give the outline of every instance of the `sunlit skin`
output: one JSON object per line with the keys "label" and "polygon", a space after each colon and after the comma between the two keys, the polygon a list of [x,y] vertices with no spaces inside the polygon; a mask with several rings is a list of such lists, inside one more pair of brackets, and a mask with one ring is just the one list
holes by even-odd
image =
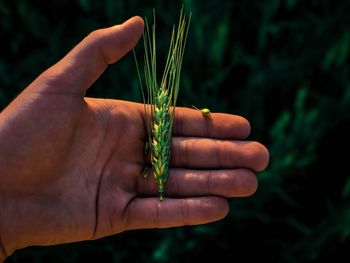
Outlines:
{"label": "sunlit skin", "polygon": [[261,143],[245,140],[250,133],[250,125],[243,117],[220,113],[211,113],[210,118],[205,118],[199,110],[177,107],[174,128],[170,177],[165,187],[165,201],[159,202],[157,185],[151,175],[146,179],[141,175],[145,165],[144,150],[146,138],[143,104],[124,101],[83,97],[85,92],[98,78],[109,64],[116,62],[135,46],[144,30],[142,18],[135,17],[120,25],[95,31],[90,34],[59,62],[44,72],[27,87],[0,115],[0,262],[18,249],[33,245],[48,245],[94,239],[132,229],[169,227],[201,224],[223,219],[228,212],[228,198],[248,196],[256,192],[257,184],[255,172],[264,170],[268,163],[268,151]]}

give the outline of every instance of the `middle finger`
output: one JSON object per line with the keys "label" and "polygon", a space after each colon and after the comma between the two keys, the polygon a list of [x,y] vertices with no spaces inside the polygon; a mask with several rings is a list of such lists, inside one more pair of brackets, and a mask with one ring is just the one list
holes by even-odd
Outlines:
{"label": "middle finger", "polygon": [[257,172],[264,170],[267,166],[269,157],[267,149],[260,143],[252,141],[237,141],[190,137],[173,137],[171,155],[171,166],[174,167],[200,169],[221,169],[244,168],[250,169]]}

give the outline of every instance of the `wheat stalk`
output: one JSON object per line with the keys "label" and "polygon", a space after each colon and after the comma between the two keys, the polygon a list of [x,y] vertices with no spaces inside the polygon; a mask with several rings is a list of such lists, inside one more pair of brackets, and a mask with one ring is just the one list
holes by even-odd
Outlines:
{"label": "wheat stalk", "polygon": [[[144,45],[144,59],[145,63],[144,68],[144,74],[146,86],[146,96],[142,85],[142,81],[135,53],[134,53],[136,62],[137,70],[140,80],[141,89],[145,107],[145,117],[147,128],[148,138],[148,142],[151,152],[151,161],[154,177],[158,185],[160,200],[163,200],[164,194],[164,185],[167,181],[169,176],[169,165],[171,150],[171,146],[172,130],[177,99],[179,91],[181,69],[189,26],[189,22],[187,23],[182,7],[178,24],[173,26],[168,54],[160,83],[158,82],[157,75],[156,38],[156,30],[155,11],[153,14],[153,24],[150,31],[146,17],[145,22],[145,31],[143,35]],[[146,108],[146,104],[151,105]],[[191,14],[189,20],[191,19]]]}

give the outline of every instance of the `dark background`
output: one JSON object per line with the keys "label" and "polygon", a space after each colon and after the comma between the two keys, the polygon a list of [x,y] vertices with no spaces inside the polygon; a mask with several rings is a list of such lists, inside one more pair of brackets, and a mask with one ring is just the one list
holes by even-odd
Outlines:
{"label": "dark background", "polygon": [[[234,262],[250,262],[254,259],[265,262],[347,262],[350,258],[350,139],[350,16],[350,0],[263,0],[251,1],[185,0],[185,9],[193,13],[183,69],[182,82],[178,105],[185,106],[209,107],[212,111],[221,111],[245,116],[252,123],[251,139],[260,141],[270,149],[271,160],[268,170],[258,175],[260,187],[254,197],[231,200],[231,213],[221,222],[195,227],[186,227],[162,230],[137,230],[98,240],[57,246],[28,248],[16,252],[7,262],[106,262],[197,262],[208,260],[219,262],[227,258]],[[159,29],[158,42],[163,54],[170,37],[170,28],[177,20],[181,5],[180,1],[56,0],[47,1],[23,0],[8,1],[0,0],[0,110],[4,107],[41,72],[64,55],[90,31],[119,23],[135,14],[151,17],[155,7]],[[132,54],[128,54],[101,77],[87,93],[91,96],[141,101],[138,81]]]}

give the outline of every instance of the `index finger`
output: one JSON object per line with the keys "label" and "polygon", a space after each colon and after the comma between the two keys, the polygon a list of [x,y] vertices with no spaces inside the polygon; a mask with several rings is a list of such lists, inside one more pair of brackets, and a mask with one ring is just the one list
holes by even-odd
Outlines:
{"label": "index finger", "polygon": [[249,136],[250,132],[250,125],[248,121],[244,118],[240,116],[222,113],[211,113],[210,116],[204,116],[201,111],[189,108],[177,107],[175,113],[173,132],[174,136],[195,137],[202,137],[220,139],[244,139]]}

